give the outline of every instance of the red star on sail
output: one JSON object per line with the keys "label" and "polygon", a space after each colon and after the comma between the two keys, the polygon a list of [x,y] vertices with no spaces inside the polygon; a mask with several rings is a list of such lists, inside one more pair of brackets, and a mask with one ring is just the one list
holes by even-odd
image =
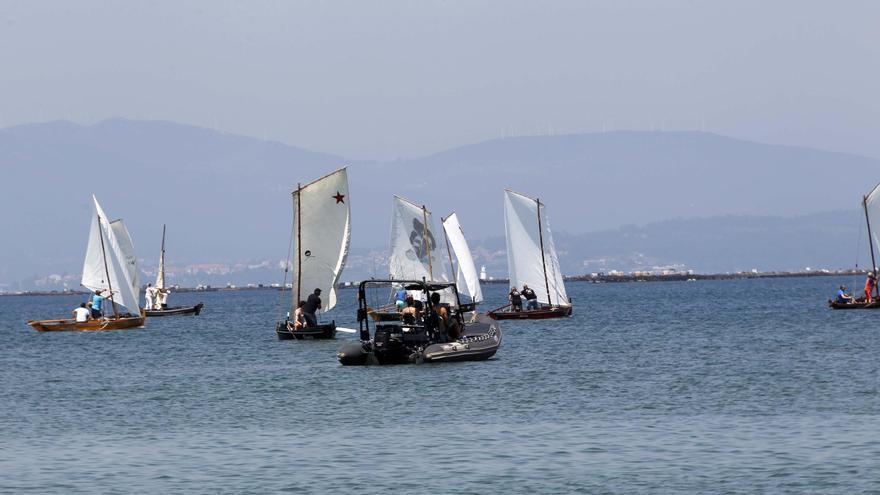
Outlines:
{"label": "red star on sail", "polygon": [[344,199],[345,195],[342,195],[337,189],[337,192],[335,196],[330,196],[332,197],[336,200],[336,204],[343,203],[344,203]]}

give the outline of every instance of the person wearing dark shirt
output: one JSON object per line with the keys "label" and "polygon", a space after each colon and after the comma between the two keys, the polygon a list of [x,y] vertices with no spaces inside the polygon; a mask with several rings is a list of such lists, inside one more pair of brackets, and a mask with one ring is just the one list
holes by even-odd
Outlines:
{"label": "person wearing dark shirt", "polygon": [[515,287],[511,287],[508,298],[511,305],[512,311],[522,311],[522,298],[520,293]]}
{"label": "person wearing dark shirt", "polygon": [[529,288],[527,284],[524,284],[521,293],[522,297],[526,298],[526,310],[537,310],[538,308],[537,296],[533,290]]}
{"label": "person wearing dark shirt", "polygon": [[321,289],[316,288],[311,296],[310,294],[303,308],[303,315],[306,320],[307,327],[313,327],[317,325],[316,311],[322,308],[322,302],[320,297]]}

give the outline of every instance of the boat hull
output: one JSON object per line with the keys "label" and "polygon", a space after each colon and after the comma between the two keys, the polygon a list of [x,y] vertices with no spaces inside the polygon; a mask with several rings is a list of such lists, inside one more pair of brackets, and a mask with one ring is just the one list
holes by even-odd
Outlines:
{"label": "boat hull", "polygon": [[572,313],[572,306],[556,306],[554,307],[545,307],[535,310],[513,311],[497,310],[489,312],[488,316],[497,320],[511,320],[515,319],[522,320],[530,320],[549,319],[566,317],[570,317]]}
{"label": "boat hull", "polygon": [[869,303],[864,302],[866,301],[855,301],[851,303],[844,303],[833,300],[828,300],[829,308],[837,310],[860,309],[880,309],[880,300],[876,300]]}
{"label": "boat hull", "polygon": [[28,321],[28,325],[38,331],[44,332],[61,331],[94,331],[115,330],[133,328],[144,327],[145,315],[134,317],[126,317],[91,320],[84,322],[77,322],[72,319],[40,320]]}
{"label": "boat hull", "polygon": [[199,315],[203,307],[203,303],[199,302],[197,305],[190,307],[175,307],[159,310],[145,310],[145,315],[148,317],[173,316],[178,315],[192,315],[196,316]]}
{"label": "boat hull", "polygon": [[275,329],[278,340],[334,339],[336,335],[336,328],[335,321],[328,324],[322,324],[312,327],[298,329],[294,329],[292,325],[288,322],[278,322]]}

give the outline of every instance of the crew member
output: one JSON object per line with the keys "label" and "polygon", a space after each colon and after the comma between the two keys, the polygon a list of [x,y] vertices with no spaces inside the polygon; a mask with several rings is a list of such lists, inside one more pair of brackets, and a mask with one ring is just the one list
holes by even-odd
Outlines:
{"label": "crew member", "polygon": [[865,303],[872,303],[872,296],[874,288],[876,281],[874,273],[869,273],[867,277],[864,290],[865,296]]}
{"label": "crew member", "polygon": [[103,302],[105,298],[102,295],[103,291],[99,290],[95,290],[94,294],[91,301],[92,305],[91,311],[93,319],[98,319],[103,316],[102,307]]}
{"label": "crew member", "polygon": [[308,297],[302,312],[306,321],[306,326],[311,327],[317,326],[316,311],[322,308],[322,302],[320,296],[322,289],[316,288],[313,293]]}
{"label": "crew member", "polygon": [[522,311],[522,297],[519,291],[515,287],[511,287],[508,297],[511,307],[511,311]]}
{"label": "crew member", "polygon": [[86,303],[81,303],[79,307],[72,311],[74,315],[76,323],[84,322],[88,321],[91,317],[91,312],[87,307]]}
{"label": "crew member", "polygon": [[538,308],[537,296],[533,290],[529,288],[527,284],[524,284],[521,294],[526,300],[527,307],[525,308],[528,310],[537,310]]}

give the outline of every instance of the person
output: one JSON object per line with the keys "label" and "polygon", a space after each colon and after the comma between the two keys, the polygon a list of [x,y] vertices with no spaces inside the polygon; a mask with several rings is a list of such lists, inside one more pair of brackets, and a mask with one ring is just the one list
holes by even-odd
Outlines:
{"label": "person", "polygon": [[303,309],[306,303],[305,301],[299,301],[296,309],[294,312],[294,329],[297,330],[304,328],[306,326],[306,322]]}
{"label": "person", "polygon": [[511,306],[511,311],[522,311],[522,297],[519,291],[515,287],[511,287],[508,298]]}
{"label": "person", "polygon": [[395,304],[398,312],[402,311],[406,305],[406,301],[407,293],[405,288],[402,286],[395,292]]}
{"label": "person", "polygon": [[88,321],[91,317],[91,311],[87,307],[87,303],[81,303],[79,307],[72,311],[74,315],[76,323]]}
{"label": "person", "polygon": [[450,341],[456,341],[460,336],[460,330],[457,319],[451,316],[448,308],[440,303],[441,298],[439,293],[434,292],[431,297],[432,306],[439,318],[440,332],[443,335]]}
{"label": "person", "polygon": [[419,317],[419,312],[415,305],[414,299],[411,295],[407,295],[405,301],[405,308],[401,311],[401,315],[402,321],[406,324],[410,325],[414,325],[417,321]]}
{"label": "person", "polygon": [[317,326],[316,310],[321,309],[322,302],[320,298],[321,290],[322,289],[316,288],[313,293],[308,297],[303,310],[304,317],[306,322],[306,326],[311,327]]}
{"label": "person", "polygon": [[865,303],[872,303],[872,296],[874,288],[876,282],[874,273],[869,273],[867,277],[864,289],[865,297]]}
{"label": "person", "polygon": [[521,294],[526,300],[527,306],[527,310],[537,310],[538,308],[537,296],[533,290],[529,288],[527,284],[524,284]]}
{"label": "person", "polygon": [[170,289],[160,288],[156,288],[155,305],[155,309],[167,309],[167,298],[170,293]]}
{"label": "person", "polygon": [[103,291],[99,290],[95,290],[94,294],[91,301],[92,306],[91,311],[93,319],[98,319],[103,316],[102,307],[104,299],[105,299],[102,295]]}
{"label": "person", "polygon": [[837,293],[837,302],[842,303],[852,303],[853,299],[852,295],[848,294],[846,291],[846,285],[841,285]]}
{"label": "person", "polygon": [[145,309],[150,310],[154,309],[156,293],[156,288],[152,287],[152,283],[148,283],[148,284],[145,290]]}

